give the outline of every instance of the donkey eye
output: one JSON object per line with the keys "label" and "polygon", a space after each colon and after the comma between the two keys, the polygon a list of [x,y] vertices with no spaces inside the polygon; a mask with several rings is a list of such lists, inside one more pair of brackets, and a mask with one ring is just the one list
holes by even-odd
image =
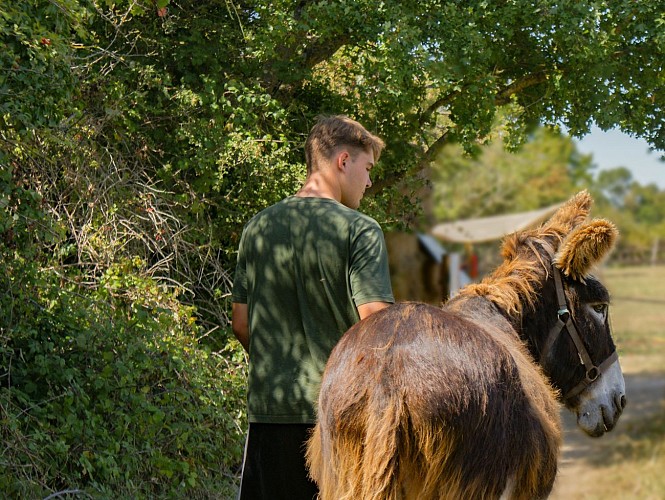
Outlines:
{"label": "donkey eye", "polygon": [[604,313],[607,309],[607,304],[595,304],[592,306],[595,312],[600,313]]}

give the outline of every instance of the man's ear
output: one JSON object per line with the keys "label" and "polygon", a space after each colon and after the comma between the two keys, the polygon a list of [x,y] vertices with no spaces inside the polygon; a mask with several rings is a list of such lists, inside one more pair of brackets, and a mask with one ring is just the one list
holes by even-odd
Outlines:
{"label": "man's ear", "polygon": [[349,161],[350,156],[348,152],[349,151],[343,150],[338,153],[337,158],[336,164],[337,168],[341,170],[345,170],[346,168],[347,161]]}

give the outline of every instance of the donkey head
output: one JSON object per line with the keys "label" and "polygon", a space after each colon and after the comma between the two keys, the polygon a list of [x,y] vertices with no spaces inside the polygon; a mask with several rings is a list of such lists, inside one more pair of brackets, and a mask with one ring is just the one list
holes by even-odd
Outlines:
{"label": "donkey head", "polygon": [[467,286],[459,295],[480,295],[493,302],[512,324],[559,393],[566,406],[577,414],[578,424],[588,435],[599,436],[614,427],[625,405],[625,387],[608,321],[609,293],[599,280],[590,274],[592,267],[612,249],[618,233],[614,225],[606,220],[598,219],[586,222],[592,201],[588,192],[582,191],[561,206],[548,222],[538,229],[516,233],[506,238],[502,250],[504,261],[494,272],[480,283]]}
{"label": "donkey head", "polygon": [[578,426],[591,436],[599,436],[614,427],[625,405],[625,386],[608,321],[609,293],[600,281],[590,274],[593,267],[613,248],[618,232],[610,221],[597,219],[585,222],[592,199],[585,190],[562,206],[546,224],[529,238],[529,244],[546,269],[545,279],[536,306],[525,312],[522,321],[528,344],[553,384],[559,389],[563,401],[568,408],[576,413]]}

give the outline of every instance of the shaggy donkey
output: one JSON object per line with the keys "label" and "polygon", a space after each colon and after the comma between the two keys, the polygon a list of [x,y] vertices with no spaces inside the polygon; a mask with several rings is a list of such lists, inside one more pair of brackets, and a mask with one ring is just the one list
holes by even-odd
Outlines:
{"label": "shaggy donkey", "polygon": [[505,261],[483,282],[469,286],[441,308],[418,303],[400,303],[378,312],[351,328],[333,350],[324,373],[318,405],[318,422],[308,444],[307,457],[311,475],[320,487],[320,499],[462,499],[495,498],[534,499],[548,496],[556,476],[561,433],[558,399],[578,415],[578,425],[592,437],[613,429],[625,404],[625,388],[608,322],[608,291],[589,271],[611,249],[618,234],[614,225],[604,219],[585,222],[592,200],[587,192],[581,192],[560,208],[541,228],[508,236],[501,250]]}

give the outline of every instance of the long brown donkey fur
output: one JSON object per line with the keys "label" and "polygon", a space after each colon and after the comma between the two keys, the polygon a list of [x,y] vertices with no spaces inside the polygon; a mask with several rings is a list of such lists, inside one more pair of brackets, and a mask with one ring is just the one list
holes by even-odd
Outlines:
{"label": "long brown donkey fur", "polygon": [[[563,378],[559,387],[553,388],[545,369],[535,362],[551,321],[542,319],[545,294],[555,296],[551,263],[560,269],[566,281],[568,298],[576,301],[574,315],[581,315],[580,297],[590,286],[605,301],[606,290],[588,273],[590,268],[612,248],[618,231],[607,220],[585,222],[592,198],[584,191],[571,199],[541,228],[509,236],[502,247],[504,262],[482,282],[468,287],[441,308],[418,303],[400,303],[376,313],[347,331],[333,351],[324,372],[318,407],[318,422],[308,443],[307,458],[311,475],[320,487],[320,499],[465,499],[510,497],[520,500],[547,497],[554,483],[561,440],[560,409],[561,392],[578,380]],[[565,362],[567,377],[577,377],[579,361],[573,350]],[[606,343],[596,349],[609,352],[614,347],[607,327]],[[569,352],[568,340],[559,340],[555,352]],[[611,429],[626,399],[620,394],[621,407],[606,427]],[[575,400],[565,402],[571,409],[577,404]]]}

